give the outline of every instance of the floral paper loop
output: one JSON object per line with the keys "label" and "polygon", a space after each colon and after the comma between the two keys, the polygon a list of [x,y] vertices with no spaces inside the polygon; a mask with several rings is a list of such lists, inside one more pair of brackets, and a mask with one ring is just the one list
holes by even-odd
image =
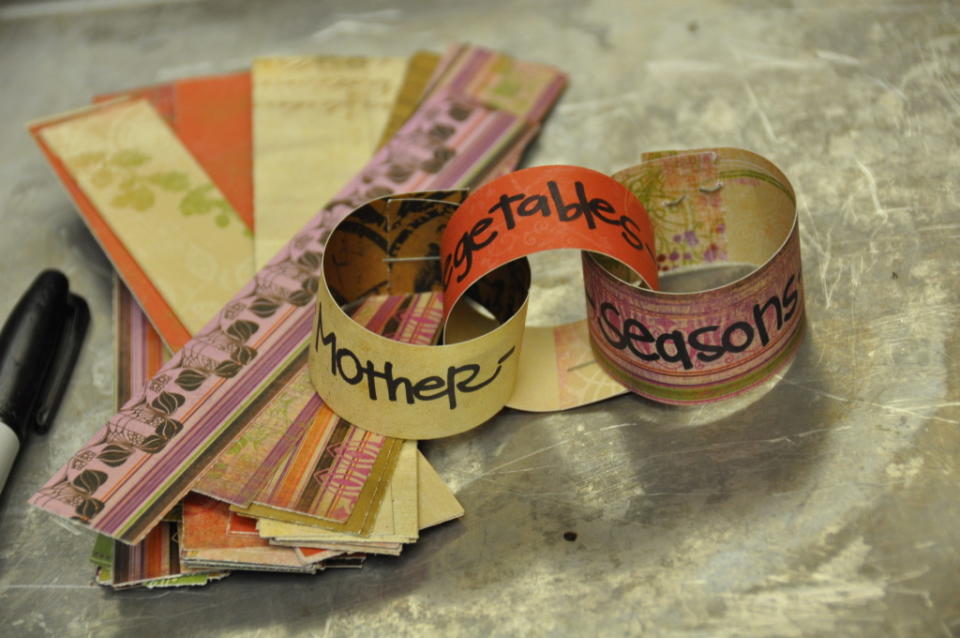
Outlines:
{"label": "floral paper loop", "polygon": [[[655,227],[659,270],[682,277],[692,273],[709,282],[711,272],[722,276],[709,287],[676,292],[635,289],[625,296],[610,272],[589,256],[583,256],[591,344],[598,361],[606,372],[636,393],[657,401],[674,404],[704,403],[737,394],[766,380],[792,359],[803,333],[804,304],[798,223],[794,191],[785,176],[769,161],[749,151],[726,148],[678,153],[650,154],[642,164],[613,175],[645,204]],[[729,272],[740,275],[731,281]]]}

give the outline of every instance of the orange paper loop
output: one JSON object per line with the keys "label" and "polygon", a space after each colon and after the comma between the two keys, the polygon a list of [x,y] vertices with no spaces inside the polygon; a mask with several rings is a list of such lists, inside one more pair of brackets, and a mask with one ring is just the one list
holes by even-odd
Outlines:
{"label": "orange paper loop", "polygon": [[617,181],[593,170],[572,166],[544,166],[517,171],[481,187],[462,204],[443,233],[440,249],[445,300],[445,320],[471,285],[506,263],[542,251],[571,248],[604,254],[627,265],[650,287],[656,289],[658,279],[652,226],[646,211],[638,199]]}

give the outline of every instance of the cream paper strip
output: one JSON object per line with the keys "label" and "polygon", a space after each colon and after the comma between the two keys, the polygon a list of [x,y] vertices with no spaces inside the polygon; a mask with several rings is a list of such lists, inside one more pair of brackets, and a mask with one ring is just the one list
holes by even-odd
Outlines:
{"label": "cream paper strip", "polygon": [[369,160],[378,144],[406,70],[406,59],[323,56],[263,57],[254,61],[252,73],[253,83],[255,237],[255,256],[257,268],[262,268],[316,212],[318,207],[329,201]]}
{"label": "cream paper strip", "polygon": [[92,109],[60,123],[43,128],[40,134],[52,151],[60,158],[107,223],[147,275],[191,334],[197,333],[222,306],[254,275],[251,234],[208,176],[146,100],[134,100]]}

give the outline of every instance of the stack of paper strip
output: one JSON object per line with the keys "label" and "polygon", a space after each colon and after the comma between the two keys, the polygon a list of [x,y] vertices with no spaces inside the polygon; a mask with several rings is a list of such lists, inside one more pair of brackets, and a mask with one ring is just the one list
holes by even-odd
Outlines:
{"label": "stack of paper strip", "polygon": [[[324,240],[333,224],[361,202],[391,192],[440,191],[435,197],[452,197],[450,189],[474,187],[513,168],[565,86],[565,76],[552,68],[461,44],[441,56],[421,52],[409,59],[296,57],[256,59],[251,72],[191,79],[98,97],[95,106],[33,123],[29,128],[116,269],[117,413],[30,501],[99,532],[92,559],[98,568],[97,582],[117,588],[199,585],[224,577],[232,570],[314,572],[330,567],[359,567],[367,554],[397,555],[425,529],[462,516],[463,508],[414,443],[361,431],[324,407],[306,375],[306,345]],[[353,312],[355,320],[391,338],[416,343],[432,343],[440,314],[440,297],[429,294],[369,298]]]}

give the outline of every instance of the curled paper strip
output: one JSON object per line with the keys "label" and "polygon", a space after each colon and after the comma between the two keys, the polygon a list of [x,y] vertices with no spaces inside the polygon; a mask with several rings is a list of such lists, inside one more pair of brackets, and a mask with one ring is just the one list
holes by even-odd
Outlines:
{"label": "curled paper strip", "polygon": [[677,272],[708,272],[717,266],[741,275],[734,280],[702,290],[670,292],[635,289],[625,297],[610,272],[588,255],[583,255],[585,284],[588,294],[588,321],[594,353],[606,372],[635,392],[656,401],[673,404],[703,403],[735,395],[764,381],[791,360],[802,337],[804,306],[798,221],[794,191],[786,177],[769,161],[749,151],[727,148],[682,154],[651,155],[648,161],[613,175],[644,201],[657,229],[658,259],[663,270],[682,263]]}
{"label": "curled paper strip", "polygon": [[[326,247],[310,361],[311,378],[322,398],[337,414],[361,427],[398,438],[435,438],[463,432],[487,420],[509,403],[520,374],[536,376],[557,363],[543,360],[518,366],[531,275],[524,256],[545,250],[571,248],[582,249],[590,345],[600,366],[614,379],[641,395],[666,403],[694,403],[718,399],[754,386],[792,358],[801,334],[803,303],[797,221],[793,191],[779,169],[757,155],[731,148],[681,154],[659,154],[610,178],[589,169],[567,166],[546,166],[519,171],[484,185],[458,206],[456,193],[417,193],[374,200],[356,210],[333,231]],[[415,346],[391,341],[364,329],[340,309],[371,294],[394,294],[442,289],[445,346]],[[694,292],[661,292],[658,271],[704,272],[717,263],[739,265],[751,272],[729,283]],[[493,328],[477,334],[477,307]],[[690,250],[669,253],[679,242]],[[537,384],[538,378],[520,379],[521,384]]]}

